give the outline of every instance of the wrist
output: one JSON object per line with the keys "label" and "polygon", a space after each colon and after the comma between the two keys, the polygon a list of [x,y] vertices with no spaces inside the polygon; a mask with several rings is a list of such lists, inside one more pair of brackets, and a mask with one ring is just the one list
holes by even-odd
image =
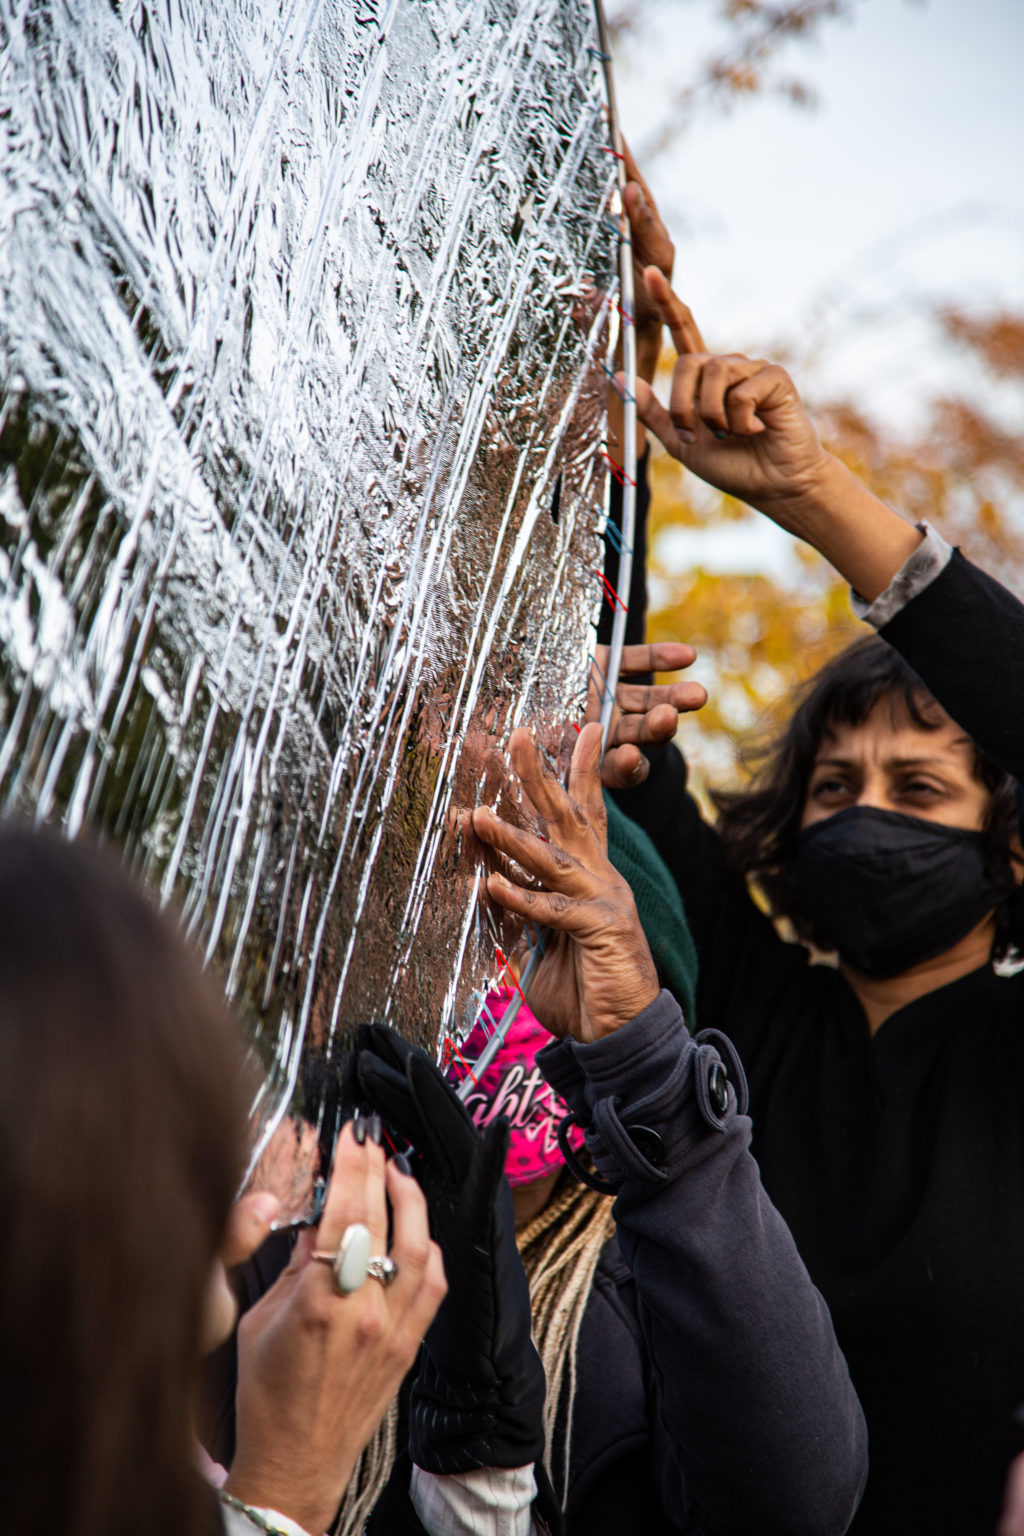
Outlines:
{"label": "wrist", "polygon": [[638,994],[635,1003],[631,1003],[625,1012],[602,1016],[597,1019],[591,1018],[589,1022],[589,1030],[583,1043],[592,1044],[608,1038],[616,1033],[647,1009],[657,999],[660,989],[656,988],[652,991]]}
{"label": "wrist", "polygon": [[[309,1496],[308,1490],[299,1488],[285,1475],[278,1477],[261,1469],[238,1468],[237,1457],[220,1492],[226,1500],[241,1508],[270,1514],[273,1525],[287,1531],[292,1525],[312,1536],[317,1536],[327,1528],[334,1511],[327,1511]],[[277,1523],[272,1520],[274,1516],[281,1517]]]}
{"label": "wrist", "polygon": [[795,536],[810,544],[844,577],[859,595],[869,602],[880,596],[923,538],[917,528],[873,494],[832,453],[826,453],[793,490],[756,501],[756,508]]}
{"label": "wrist", "polygon": [[836,456],[822,448],[819,457],[776,489],[767,489],[759,496],[751,497],[751,505],[795,535],[812,543],[823,528],[840,513],[850,483],[859,484]]}
{"label": "wrist", "polygon": [[[253,1505],[222,1487],[218,1492],[218,1496],[225,1509],[225,1521],[230,1536],[234,1536],[235,1530],[270,1532],[272,1536],[312,1536],[307,1528],[270,1507]],[[233,1515],[229,1516],[226,1511],[232,1511]]]}

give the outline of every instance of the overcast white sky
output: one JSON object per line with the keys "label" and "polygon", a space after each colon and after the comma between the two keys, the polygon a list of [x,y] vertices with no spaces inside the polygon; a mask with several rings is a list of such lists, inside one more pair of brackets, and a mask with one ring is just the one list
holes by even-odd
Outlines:
{"label": "overcast white sky", "polygon": [[[818,107],[804,112],[776,99],[749,99],[724,118],[717,111],[697,119],[687,133],[644,169],[678,243],[676,286],[695,310],[711,345],[771,355],[775,339],[811,344],[818,360],[797,378],[810,392],[834,386],[852,393],[881,418],[900,423],[914,419],[928,393],[948,383],[952,361],[933,345],[925,316],[930,301],[944,298],[977,309],[1024,305],[1024,0],[860,0],[851,21],[826,22],[812,43],[791,46],[781,67],[808,80],[819,93]],[[671,91],[716,44],[712,0],[649,0],[646,29],[620,48],[615,64],[620,112],[628,139],[639,146],[664,117]]]}

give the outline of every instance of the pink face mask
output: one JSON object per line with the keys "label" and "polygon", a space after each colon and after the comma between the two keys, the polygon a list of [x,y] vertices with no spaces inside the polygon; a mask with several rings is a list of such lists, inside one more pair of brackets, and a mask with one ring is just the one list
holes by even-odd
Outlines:
{"label": "pink face mask", "polygon": [[[556,1096],[535,1065],[536,1052],[553,1040],[527,1006],[523,1003],[499,1051],[465,1101],[476,1125],[483,1128],[503,1113],[511,1124],[510,1146],[506,1162],[506,1175],[511,1186],[531,1184],[562,1166],[564,1162],[557,1140],[558,1123],[569,1113],[566,1104]],[[499,1023],[516,993],[510,988],[500,988],[488,995],[486,1005],[494,1022]],[[470,1066],[482,1050],[489,1035],[478,1022],[461,1053]],[[575,1126],[568,1134],[574,1150],[583,1144],[583,1135]],[[465,1073],[465,1067],[458,1063],[450,1075],[461,1080]]]}

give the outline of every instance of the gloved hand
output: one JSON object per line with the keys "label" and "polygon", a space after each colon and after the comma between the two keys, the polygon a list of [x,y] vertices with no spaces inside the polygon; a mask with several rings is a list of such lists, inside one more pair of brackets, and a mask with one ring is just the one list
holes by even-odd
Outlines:
{"label": "gloved hand", "polygon": [[443,1254],[449,1292],[424,1340],[420,1369],[411,1396],[410,1447],[413,1461],[426,1472],[451,1475],[484,1466],[519,1467],[539,1461],[543,1451],[544,1371],[532,1340],[528,1285],[517,1250],[511,1191],[503,1175],[509,1137],[508,1121],[501,1117],[481,1132],[431,1059],[385,1025],[366,1025],[358,1029],[356,1073],[362,1097],[414,1146],[413,1170],[427,1198],[432,1234]]}

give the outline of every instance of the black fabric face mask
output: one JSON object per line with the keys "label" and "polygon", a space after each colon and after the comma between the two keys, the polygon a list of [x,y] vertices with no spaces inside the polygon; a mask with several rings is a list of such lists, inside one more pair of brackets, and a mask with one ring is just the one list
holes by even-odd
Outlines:
{"label": "black fabric face mask", "polygon": [[853,806],[801,831],[793,871],[794,890],[800,911],[811,922],[817,939],[857,970],[871,977],[891,977],[950,948],[995,908],[1009,890],[987,868],[990,845],[985,834],[872,807]]}

